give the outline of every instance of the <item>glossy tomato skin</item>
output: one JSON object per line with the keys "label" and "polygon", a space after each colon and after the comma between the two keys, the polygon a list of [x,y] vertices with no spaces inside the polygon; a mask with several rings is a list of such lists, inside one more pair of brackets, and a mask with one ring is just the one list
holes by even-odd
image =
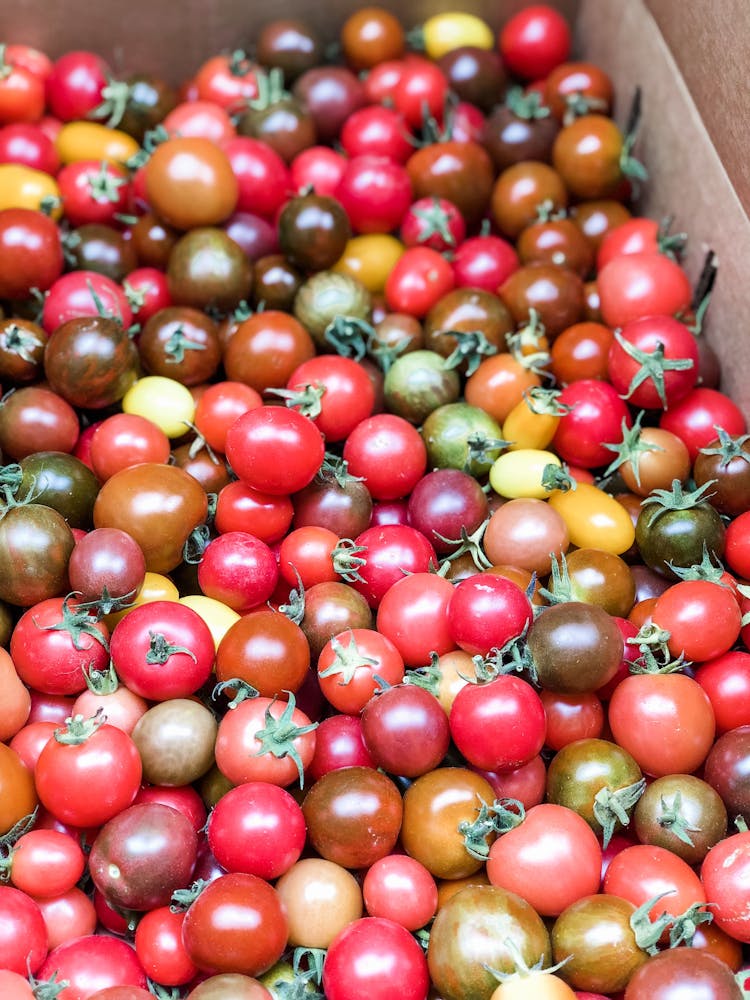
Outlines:
{"label": "glossy tomato skin", "polygon": [[142,772],[141,760],[135,743],[125,732],[106,724],[100,725],[83,743],[66,745],[53,737],[45,746],[38,760],[35,775],[39,796],[44,806],[60,820],[77,827],[96,827],[111,819],[132,803],[139,788]]}
{"label": "glossy tomato skin", "polygon": [[164,905],[142,915],[137,927],[134,940],[137,955],[149,978],[166,986],[185,984],[194,978],[198,972],[197,968],[187,957],[182,940],[182,927],[185,917],[185,912],[173,913],[170,907]]}
{"label": "glossy tomato skin", "polygon": [[89,857],[89,869],[95,885],[111,905],[129,910],[146,911],[169,904],[172,892],[189,884],[197,856],[198,838],[189,820],[175,809],[157,802],[147,802],[130,806],[106,823],[98,833]]}
{"label": "glossy tomato skin", "polygon": [[35,973],[47,955],[47,932],[42,915],[37,904],[23,891],[9,886],[0,886],[0,942],[2,946],[0,969],[6,970],[25,975],[30,971]]}
{"label": "glossy tomato skin", "polygon": [[390,773],[412,778],[428,772],[440,764],[449,747],[450,731],[445,712],[433,694],[415,685],[405,684],[390,688],[369,701],[362,712],[361,730],[365,745],[379,767]]}
{"label": "glossy tomato skin", "polygon": [[470,885],[455,894],[440,908],[433,924],[428,951],[428,965],[433,984],[442,996],[454,997],[458,1000],[491,997],[498,983],[487,968],[510,973],[514,970],[513,945],[522,955],[528,968],[539,962],[547,966],[550,956],[549,936],[541,918],[526,901],[498,886]]}
{"label": "glossy tomato skin", "polygon": [[321,857],[347,868],[365,868],[391,852],[398,837],[403,812],[401,797],[396,785],[385,775],[371,768],[354,766],[338,769],[323,775],[312,787],[305,797],[302,807],[311,844]]}
{"label": "glossy tomato skin", "polygon": [[[250,486],[275,495],[292,493],[308,485],[320,467],[324,456],[324,443],[320,432],[310,420],[295,411],[280,407],[262,406],[251,410],[240,416],[227,433],[227,458],[239,478]],[[278,461],[279,449],[284,449],[285,460],[283,464]]]}
{"label": "glossy tomato skin", "polygon": [[281,955],[287,942],[287,920],[280,900],[275,890],[263,879],[247,874],[234,873],[221,876],[207,886],[187,911],[182,932],[184,945],[191,960],[201,969],[215,973],[221,972],[238,973],[254,977],[260,975],[273,965]]}
{"label": "glossy tomato skin", "polygon": [[51,951],[38,972],[40,978],[48,979],[57,973],[58,981],[67,980],[69,995],[73,997],[88,997],[100,990],[114,986],[130,986],[145,989],[147,982],[146,975],[134,949],[126,942],[111,936],[99,935],[88,935],[63,944]]}
{"label": "glossy tomato skin", "polygon": [[390,588],[402,579],[405,573],[426,573],[437,564],[437,556],[431,544],[420,531],[405,524],[372,525],[355,538],[355,546],[362,546],[361,556],[366,561],[358,570],[359,579],[352,581],[353,588],[364,596],[370,606],[377,609]]}
{"label": "glossy tomato skin", "polygon": [[602,314],[605,323],[612,328],[623,326],[631,321],[647,316],[673,316],[685,311],[689,307],[692,293],[689,281],[683,270],[671,259],[660,253],[637,253],[616,257],[603,267],[597,278]]}
{"label": "glossy tomato skin", "polygon": [[212,811],[207,833],[209,846],[217,860],[226,871],[252,874],[268,880],[275,879],[286,872],[298,860],[304,846],[306,830],[304,818],[300,808],[290,794],[283,789],[263,782],[248,782],[233,788],[222,797]]}
{"label": "glossy tomato skin", "polygon": [[653,956],[633,975],[624,994],[624,1000],[668,1000],[679,992],[687,990],[696,994],[703,992],[705,996],[720,997],[730,1000],[741,1000],[741,991],[737,981],[726,964],[714,955],[681,948],[664,952]]}
{"label": "glossy tomato skin", "polygon": [[227,531],[211,541],[204,551],[198,569],[198,582],[204,594],[223,603],[242,614],[262,604],[270,598],[278,581],[278,568],[272,551],[264,541],[245,531]]}
{"label": "glossy tomato skin", "polygon": [[[687,327],[670,316],[647,316],[625,324],[610,347],[608,363],[609,378],[616,390],[634,406],[649,409],[666,409],[686,396],[694,387],[698,378],[699,357],[697,340]],[[647,378],[638,386],[633,381],[641,373],[642,362],[631,354],[636,350],[652,356],[661,351],[665,357],[664,384],[661,392],[654,378]],[[683,369],[666,369],[669,361],[681,364]]]}
{"label": "glossy tomato skin", "polygon": [[326,956],[323,972],[323,986],[329,1000],[353,1000],[365,994],[375,1000],[388,1000],[396,990],[407,1000],[426,1000],[429,986],[427,963],[421,948],[405,928],[389,919],[378,917],[365,917],[353,922],[341,931],[331,943]]}
{"label": "glossy tomato skin", "polygon": [[544,743],[546,727],[546,718],[541,700],[532,687],[521,678],[505,675],[486,684],[476,685],[468,684],[458,692],[452,706],[449,719],[452,738],[464,757],[474,766],[487,771],[501,771],[518,767],[528,762],[540,752]]}
{"label": "glossy tomato skin", "polygon": [[493,885],[498,885],[525,898],[541,916],[557,916],[568,906],[582,897],[598,891],[601,877],[601,848],[595,835],[583,819],[570,809],[549,803],[544,803],[530,808],[521,824],[495,841],[491,848],[487,864],[487,873]]}
{"label": "glossy tomato skin", "polygon": [[585,468],[594,468],[608,464],[612,457],[612,451],[606,448],[606,444],[619,442],[622,437],[622,425],[629,427],[632,421],[628,408],[614,387],[608,383],[593,379],[582,379],[571,383],[562,390],[559,403],[573,408],[561,418],[553,440],[554,449],[564,461]]}
{"label": "glossy tomato skin", "polygon": [[186,697],[194,693],[209,678],[214,658],[214,644],[209,628],[198,614],[190,608],[173,602],[157,601],[135,608],[118,623],[113,631],[110,653],[118,674],[132,691],[154,701]]}
{"label": "glossy tomato skin", "polygon": [[707,896],[714,904],[714,918],[716,925],[737,940],[746,944],[750,941],[750,921],[748,917],[746,902],[750,884],[750,833],[740,832],[721,841],[709,851],[701,867],[701,877]]}
{"label": "glossy tomato skin", "polygon": [[521,634],[532,620],[531,604],[521,588],[508,579],[488,573],[480,573],[460,582],[455,589],[448,608],[448,621],[450,630],[456,645],[473,655],[485,656],[494,648],[500,649],[511,639]]}
{"label": "glossy tomato skin", "polygon": [[499,48],[505,64],[512,73],[526,80],[542,79],[568,58],[571,45],[570,28],[562,15],[547,5],[529,6],[510,18],[505,24],[499,37]]}
{"label": "glossy tomato skin", "polygon": [[729,652],[701,664],[696,674],[695,678],[708,695],[715,715],[717,730],[719,734],[743,726],[750,725],[750,653],[740,650]]}
{"label": "glossy tomato skin", "polygon": [[369,492],[374,500],[392,500],[408,495],[423,476],[427,465],[427,457],[424,443],[418,431],[403,418],[389,414],[378,414],[363,421],[351,432],[344,446],[343,456],[348,463],[350,475],[362,476]]}
{"label": "glossy tomato skin", "polygon": [[9,299],[27,299],[33,286],[44,292],[59,278],[63,268],[62,246],[58,229],[54,221],[38,211],[24,208],[5,209],[0,218],[0,296]]}

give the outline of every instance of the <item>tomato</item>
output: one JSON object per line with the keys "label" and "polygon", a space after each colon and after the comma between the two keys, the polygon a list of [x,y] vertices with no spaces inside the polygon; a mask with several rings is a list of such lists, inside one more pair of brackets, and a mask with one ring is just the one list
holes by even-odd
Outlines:
{"label": "tomato", "polygon": [[627,552],[632,545],[635,537],[635,530],[629,514],[619,502],[599,488],[589,483],[581,482],[575,488],[565,492],[556,489],[550,494],[549,504],[565,521],[571,543],[580,547],[596,548],[617,555]]}
{"label": "tomato", "polygon": [[569,26],[563,16],[553,8],[545,5],[529,6],[513,16],[505,23],[499,38],[499,48],[506,66],[513,74],[527,80],[532,80],[545,77],[568,58],[571,45],[571,35]]}
{"label": "tomato", "polygon": [[[562,806],[546,803],[531,808],[522,823],[496,840],[490,849],[487,870],[491,883],[516,893],[526,900],[543,916],[556,916],[575,901],[598,890],[601,870],[601,849],[594,833],[578,814]],[[575,854],[575,865],[566,861]],[[563,871],[570,877],[560,878]]]}
{"label": "tomato", "polygon": [[309,857],[298,862],[276,882],[276,889],[286,909],[289,923],[289,944],[297,946],[327,948],[333,939],[343,928],[362,915],[362,894],[358,883],[352,874],[339,865],[321,858]]}
{"label": "tomato", "polygon": [[352,552],[356,561],[352,570],[348,563],[350,549],[340,543],[338,553],[334,558],[343,557],[343,566],[339,571],[345,579],[352,577],[351,586],[364,596],[370,606],[376,609],[389,589],[409,573],[426,573],[438,560],[433,548],[421,532],[405,524],[374,524],[355,538]]}
{"label": "tomato", "polygon": [[317,661],[318,679],[322,693],[331,704],[340,711],[350,714],[358,714],[373,695],[378,685],[376,677],[382,678],[390,685],[401,683],[404,672],[403,660],[396,647],[388,638],[371,629],[352,629],[331,639],[323,648]]}
{"label": "tomato", "polygon": [[481,288],[487,291],[494,293],[520,265],[518,256],[512,244],[496,235],[476,236],[465,240],[454,251],[452,263],[456,286]]}
{"label": "tomato", "polygon": [[746,903],[748,888],[750,884],[750,833],[740,832],[722,840],[709,851],[701,867],[701,879],[708,899],[714,904],[712,908],[716,925],[736,940],[746,943],[750,940],[750,931]]}
{"label": "tomato", "polygon": [[418,431],[403,418],[389,414],[378,414],[361,422],[349,435],[344,446],[343,455],[351,475],[363,477],[368,490],[375,500],[389,500],[407,496],[424,474],[427,462],[425,445]]}
{"label": "tomato", "polygon": [[40,211],[44,205],[50,204],[51,208],[50,214],[52,219],[59,219],[62,213],[58,184],[47,172],[17,163],[1,163],[0,168],[0,211],[11,209],[22,209]]}
{"label": "tomato", "polygon": [[408,173],[403,165],[390,158],[369,153],[353,157],[345,168],[334,196],[345,209],[354,233],[387,233],[397,229],[412,199],[412,188]]}
{"label": "tomato", "polygon": [[685,311],[689,307],[692,295],[690,283],[684,271],[673,261],[660,253],[638,253],[616,257],[603,267],[596,278],[604,322],[611,327],[621,327],[630,322],[648,316],[673,316]]}
{"label": "tomato", "polygon": [[668,316],[660,317],[647,317],[629,322],[616,334],[609,353],[609,378],[616,390],[634,406],[655,409],[666,409],[686,396],[694,386],[698,377],[698,347],[696,339],[686,326]]}
{"label": "tomato", "polygon": [[572,408],[560,418],[553,440],[554,449],[562,459],[572,464],[586,468],[594,468],[607,464],[611,458],[611,451],[605,445],[618,442],[621,438],[623,426],[630,428],[632,421],[628,408],[611,384],[593,379],[581,379],[566,386],[560,394],[559,403]]}
{"label": "tomato", "polygon": [[331,943],[326,955],[323,971],[323,987],[328,1000],[352,1000],[365,994],[375,1000],[387,1000],[396,990],[407,1000],[426,1000],[429,986],[429,977],[426,960],[420,946],[404,927],[387,918],[370,916],[357,920],[342,930]]}
{"label": "tomato", "polygon": [[33,287],[45,292],[60,276],[63,266],[62,247],[59,231],[55,223],[43,213],[27,208],[7,208],[0,216],[0,296],[9,299],[26,299]]}
{"label": "tomato", "polygon": [[660,417],[659,426],[677,435],[687,446],[691,461],[695,461],[700,449],[709,446],[716,437],[716,427],[721,427],[731,436],[737,436],[745,433],[746,425],[744,415],[737,405],[724,394],[714,389],[699,386],[695,388]]}
{"label": "tomato", "polygon": [[451,735],[458,749],[471,765],[489,771],[499,771],[515,768],[527,763],[539,753],[544,743],[546,726],[546,719],[543,706],[539,697],[530,685],[518,677],[503,675],[485,684],[468,684],[458,692],[451,708],[449,719]]}
{"label": "tomato", "polygon": [[[251,487],[274,494],[287,494],[303,488],[310,482],[322,463],[324,455],[324,444],[322,436],[311,420],[295,411],[279,407],[262,406],[248,411],[237,419],[227,433],[227,458],[238,477]],[[279,448],[284,448],[285,460],[283,467],[278,462]]]}
{"label": "tomato", "polygon": [[170,441],[161,428],[151,420],[136,414],[119,413],[106,418],[96,428],[91,440],[89,457],[91,466],[101,482],[108,480],[117,472],[143,462],[167,463],[170,455]]}
{"label": "tomato", "polygon": [[436,697],[428,691],[413,684],[402,684],[384,691],[368,701],[361,715],[361,736],[375,763],[390,773],[412,777],[426,773],[438,765],[446,754],[450,740],[450,731],[445,712]]}
{"label": "tomato", "polygon": [[181,229],[189,229],[198,226],[212,226],[224,221],[236,208],[239,195],[239,185],[228,156],[208,138],[173,137],[157,147],[147,164],[145,176],[149,201],[156,212],[164,221]]}
{"label": "tomato", "polygon": [[479,573],[462,581],[456,586],[448,610],[449,628],[456,644],[473,655],[485,656],[493,649],[500,649],[510,640],[520,635],[532,620],[531,604],[521,588],[508,579],[488,573]]}
{"label": "tomato", "polygon": [[570,541],[566,522],[560,513],[544,501],[531,498],[519,498],[507,502],[496,509],[492,514],[483,539],[485,553],[494,565],[511,565],[542,575],[550,574],[553,555],[557,557],[567,551]]}
{"label": "tomato", "polygon": [[3,648],[0,652],[0,698],[4,707],[3,719],[0,723],[0,740],[6,743],[24,727],[29,717],[31,706],[31,700],[29,692],[18,674],[16,665],[7,651]]}
{"label": "tomato", "polygon": [[666,1000],[678,990],[702,991],[708,996],[724,996],[739,999],[741,994],[738,981],[723,961],[711,954],[696,952],[695,947],[681,948],[654,955],[633,976],[624,994],[625,1000]]}
{"label": "tomato", "polygon": [[78,827],[98,826],[115,816],[132,803],[139,787],[142,773],[141,760],[133,740],[124,732],[97,719],[86,721],[79,717],[73,719],[64,730],[58,730],[41,751],[35,773],[40,800],[58,819]]}
{"label": "tomato", "polygon": [[47,957],[39,971],[39,979],[49,979],[56,973],[58,982],[67,981],[68,985],[60,994],[61,1000],[75,1000],[79,997],[93,995],[96,991],[115,986],[146,987],[147,978],[134,949],[124,941],[106,935],[92,935],[81,937],[58,946]]}
{"label": "tomato", "polygon": [[290,794],[283,789],[264,782],[248,782],[233,788],[222,797],[212,811],[207,830],[208,843],[219,864],[228,872],[241,872],[258,876],[267,880],[277,879],[297,862],[304,846],[306,829],[302,811]]}
{"label": "tomato", "polygon": [[46,331],[52,334],[66,321],[82,317],[95,317],[101,315],[102,309],[107,317],[116,320],[126,329],[130,326],[132,319],[132,310],[121,286],[104,275],[89,270],[79,270],[63,275],[52,284],[44,303],[41,323]]}
{"label": "tomato", "polygon": [[433,651],[440,655],[454,648],[454,643],[448,626],[448,608],[453,592],[452,585],[434,574],[424,573],[413,573],[394,583],[385,593],[378,607],[377,629],[393,642],[409,667],[418,667],[427,663]]}
{"label": "tomato", "polygon": [[703,763],[713,743],[715,728],[714,716],[708,697],[698,683],[683,673],[633,675],[622,681],[612,695],[609,705],[609,723],[616,741],[633,756],[643,770],[657,777],[669,773],[691,773]]}
{"label": "tomato", "polygon": [[670,851],[656,846],[638,844],[620,851],[609,864],[603,883],[603,892],[628,900],[637,907],[664,892],[664,897],[656,903],[649,913],[650,919],[655,922],[662,913],[677,917],[695,903],[704,903],[706,899],[705,890],[699,878],[687,863]]}
{"label": "tomato", "polygon": [[732,591],[718,583],[702,580],[685,580],[670,586],[658,599],[653,614],[653,621],[670,633],[668,643],[671,654],[676,657],[682,653],[688,660],[701,662],[713,659],[727,653],[737,640],[740,630],[740,611]]}
{"label": "tomato", "polygon": [[196,975],[198,970],[188,957],[182,941],[182,927],[185,917],[185,912],[172,912],[171,907],[164,906],[144,913],[138,923],[135,934],[135,947],[137,956],[149,978],[165,986],[183,985],[191,981]]}
{"label": "tomato", "polygon": [[260,780],[286,787],[297,779],[303,785],[304,771],[312,759],[315,747],[315,724],[311,724],[308,716],[296,707],[293,695],[289,695],[289,702],[280,702],[274,698],[260,697],[243,701],[225,715],[219,725],[215,748],[216,765],[232,784]]}
{"label": "tomato", "polygon": [[302,804],[310,844],[323,858],[349,868],[365,868],[392,852],[397,840],[402,819],[402,799],[396,785],[383,773],[369,767],[350,766],[330,771],[318,779],[307,794]]}
{"label": "tomato", "polygon": [[39,907],[24,891],[8,886],[0,886],[0,941],[2,945],[0,964],[0,969],[22,974],[35,973],[47,955],[47,931]]}
{"label": "tomato", "polygon": [[137,154],[140,148],[137,141],[131,136],[123,131],[90,121],[71,121],[62,125],[55,138],[56,149],[62,162],[66,164],[81,159],[114,162],[124,165],[129,159]]}
{"label": "tomato", "polygon": [[415,246],[406,250],[393,267],[385,283],[385,294],[387,303],[391,311],[408,313],[418,318],[424,317],[429,311],[454,285],[454,278],[451,266],[440,253],[426,246]]}
{"label": "tomato", "polygon": [[229,531],[210,541],[204,550],[198,569],[198,582],[203,594],[225,604],[239,613],[243,614],[262,604],[271,597],[278,580],[278,567],[272,551],[265,542],[243,531]]}
{"label": "tomato", "polygon": [[371,415],[375,402],[375,394],[373,385],[365,370],[356,362],[349,358],[332,355],[322,355],[304,362],[291,374],[286,386],[286,403],[310,417],[328,442],[344,441],[360,422]]}
{"label": "tomato", "polygon": [[168,904],[173,892],[189,882],[197,857],[197,836],[190,821],[177,810],[157,802],[141,802],[125,809],[106,823],[97,835],[89,855],[89,870],[94,884],[111,906],[129,910],[144,911]]}
{"label": "tomato", "polygon": [[731,651],[702,663],[694,677],[708,695],[715,715],[717,731],[720,734],[742,726],[750,725],[750,699],[747,694],[750,690],[750,653],[743,651]]}

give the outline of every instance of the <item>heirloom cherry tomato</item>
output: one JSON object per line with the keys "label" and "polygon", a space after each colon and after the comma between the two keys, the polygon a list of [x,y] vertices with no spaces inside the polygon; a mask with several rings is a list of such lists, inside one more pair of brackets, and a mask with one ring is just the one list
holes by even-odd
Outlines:
{"label": "heirloom cherry tomato", "polygon": [[512,17],[504,25],[499,38],[500,51],[507,66],[515,75],[528,80],[543,78],[568,58],[571,44],[571,34],[567,23],[561,14],[551,7],[545,5],[529,6]]}

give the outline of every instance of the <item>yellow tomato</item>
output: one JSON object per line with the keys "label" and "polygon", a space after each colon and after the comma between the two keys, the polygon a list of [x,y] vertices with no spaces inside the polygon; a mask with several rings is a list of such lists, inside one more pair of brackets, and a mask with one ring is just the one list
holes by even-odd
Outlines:
{"label": "yellow tomato", "polygon": [[62,214],[59,188],[55,180],[48,173],[14,163],[0,164],[0,209],[21,208],[40,210],[43,202],[47,204],[47,199],[52,199],[49,203],[49,214],[55,219],[59,219]]}
{"label": "yellow tomato", "polygon": [[517,450],[527,448],[547,448],[553,438],[561,416],[570,409],[559,402],[560,391],[534,386],[525,391],[522,399],[518,401],[506,418],[503,431],[503,437],[510,442],[509,450]]}
{"label": "yellow tomato", "polygon": [[176,380],[160,376],[146,376],[136,381],[122,399],[122,408],[124,412],[138,415],[150,420],[164,431],[169,438],[177,438],[186,433],[189,424],[193,419],[196,403],[188,388]]}
{"label": "yellow tomato", "polygon": [[558,512],[565,522],[571,543],[578,547],[596,548],[618,555],[628,550],[634,542],[635,532],[633,523],[628,512],[618,501],[594,485],[579,482],[576,488],[565,492],[557,490],[551,494],[548,504]]}
{"label": "yellow tomato", "polygon": [[144,604],[156,601],[177,601],[179,597],[179,591],[169,577],[153,572],[147,571],[142,585],[134,599],[132,605],[124,609],[105,616],[103,620],[110,630],[131,610]]}
{"label": "yellow tomato", "polygon": [[510,499],[525,498],[546,499],[549,493],[542,484],[545,469],[549,464],[560,468],[562,463],[558,456],[549,451],[538,449],[526,448],[504,453],[496,459],[490,470],[489,477],[491,486],[499,495]]}
{"label": "yellow tomato", "polygon": [[212,635],[216,649],[229,628],[241,617],[237,612],[215,599],[202,595],[188,595],[179,599],[179,603],[187,606],[193,610],[204,620]]}
{"label": "yellow tomato", "polygon": [[388,276],[405,250],[404,246],[396,237],[386,234],[366,234],[353,237],[348,242],[342,256],[334,266],[333,270],[350,276],[361,282],[371,293],[375,294],[383,291]]}
{"label": "yellow tomato", "polygon": [[490,27],[480,17],[464,12],[454,11],[431,16],[423,25],[424,46],[427,54],[434,60],[459,47],[468,46],[489,50],[494,47],[494,36]]}
{"label": "yellow tomato", "polygon": [[62,126],[55,142],[61,161],[65,164],[81,160],[113,161],[123,163],[138,152],[140,148],[136,140],[126,133],[95,122],[73,121]]}

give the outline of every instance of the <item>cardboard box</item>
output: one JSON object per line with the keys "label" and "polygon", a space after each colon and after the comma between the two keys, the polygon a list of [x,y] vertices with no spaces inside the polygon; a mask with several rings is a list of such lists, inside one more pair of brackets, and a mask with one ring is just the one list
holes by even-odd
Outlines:
{"label": "cardboard box", "polygon": [[[745,271],[750,255],[750,157],[750,120],[745,103],[746,73],[745,49],[750,20],[747,0],[723,0],[715,5],[696,0],[551,0],[574,24],[577,52],[600,64],[613,77],[618,97],[617,118],[624,118],[636,83],[643,89],[643,118],[637,152],[649,169],[650,179],[641,196],[640,209],[655,217],[674,215],[674,229],[690,234],[686,266],[692,279],[697,278],[707,247],[716,250],[720,274],[704,331],[722,362],[723,386],[750,418],[750,302]],[[128,4],[82,0],[15,0],[12,11],[5,5],[3,38],[37,45],[54,56],[74,48],[92,48],[108,58],[116,72],[153,71],[175,81],[183,79],[209,55],[224,49],[243,47],[251,51],[256,30],[275,16],[300,16],[332,38],[349,12],[365,4],[346,0],[296,0],[277,9],[244,0],[130,0]],[[460,8],[477,12],[496,28],[524,4],[523,0],[418,0],[406,4],[393,0],[377,0],[411,26],[438,11]]]}

